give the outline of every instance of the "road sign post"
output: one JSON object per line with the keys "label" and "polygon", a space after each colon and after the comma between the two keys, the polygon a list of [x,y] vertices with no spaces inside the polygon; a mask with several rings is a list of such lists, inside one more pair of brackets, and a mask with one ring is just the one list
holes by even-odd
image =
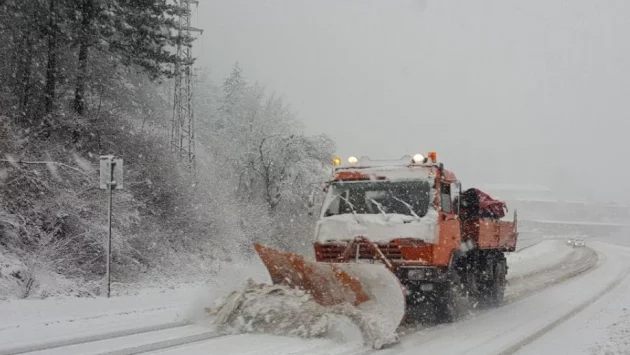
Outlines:
{"label": "road sign post", "polygon": [[112,155],[100,156],[100,175],[99,188],[108,190],[108,237],[106,245],[106,295],[109,299],[111,292],[111,275],[110,270],[111,266],[112,242],[112,224],[113,192],[114,189],[123,189],[123,163],[122,159],[117,159]]}

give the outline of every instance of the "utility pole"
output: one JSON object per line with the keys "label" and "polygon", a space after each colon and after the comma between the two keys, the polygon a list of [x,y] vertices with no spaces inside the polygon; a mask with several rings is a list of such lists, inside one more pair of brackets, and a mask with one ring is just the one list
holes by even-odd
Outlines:
{"label": "utility pole", "polygon": [[[170,138],[172,151],[176,154],[180,161],[186,162],[191,169],[195,170],[195,132],[193,98],[193,72],[192,68],[193,60],[191,46],[182,46],[180,42],[177,46],[177,61],[175,67],[174,96],[172,121]],[[193,0],[179,0],[179,5],[183,11],[179,19],[179,36],[183,38],[191,38],[191,32],[197,32],[202,33],[203,30],[191,27],[191,4],[197,6],[199,1]]]}

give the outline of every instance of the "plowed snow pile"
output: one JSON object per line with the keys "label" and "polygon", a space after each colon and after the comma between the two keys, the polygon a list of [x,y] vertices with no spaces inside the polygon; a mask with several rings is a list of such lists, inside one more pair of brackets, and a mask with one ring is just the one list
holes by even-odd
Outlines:
{"label": "plowed snow pile", "polygon": [[[386,325],[378,314],[364,310],[363,304],[360,309],[349,304],[345,304],[329,307],[324,307],[316,303],[310,294],[303,291],[280,285],[257,284],[250,280],[243,291],[236,291],[224,298],[217,301],[215,307],[206,310],[211,314],[216,315],[215,322],[219,331],[232,334],[258,332],[307,338],[330,337],[335,339],[348,319],[359,328],[365,344],[377,349],[397,341],[399,337],[394,333],[390,333],[391,326]],[[364,308],[368,309],[370,305],[366,303]]]}

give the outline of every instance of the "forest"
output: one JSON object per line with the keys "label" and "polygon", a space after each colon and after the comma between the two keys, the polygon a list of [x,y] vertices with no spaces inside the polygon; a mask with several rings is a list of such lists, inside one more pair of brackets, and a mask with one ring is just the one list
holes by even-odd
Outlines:
{"label": "forest", "polygon": [[99,188],[99,156],[112,154],[124,160],[124,189],[113,192],[113,281],[118,285],[156,283],[166,280],[201,281],[225,266],[253,258],[252,242],[261,242],[288,250],[309,253],[314,220],[309,202],[320,195],[336,147],[326,135],[309,136],[287,101],[261,83],[246,77],[237,61],[222,83],[215,83],[203,72],[196,77],[194,103],[196,134],[196,162],[194,170],[178,159],[171,149],[169,138],[173,113],[173,78],[179,70],[196,63],[183,63],[174,53],[175,46],[193,46],[193,38],[180,35],[176,19],[182,10],[176,2],[153,0],[0,0],[0,146],[0,299],[39,298],[63,295],[89,297],[102,295],[107,233],[107,194]]}

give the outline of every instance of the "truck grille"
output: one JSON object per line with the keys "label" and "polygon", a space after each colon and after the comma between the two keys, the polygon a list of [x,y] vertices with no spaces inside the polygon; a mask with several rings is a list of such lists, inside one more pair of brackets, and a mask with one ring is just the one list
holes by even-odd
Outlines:
{"label": "truck grille", "polygon": [[[342,255],[346,248],[346,245],[327,244],[318,246],[318,254],[322,261],[337,261]],[[398,245],[391,243],[384,243],[382,244],[377,244],[377,246],[387,259],[392,260],[402,260],[402,255]],[[373,259],[377,258],[371,248],[364,244],[361,244],[359,248],[359,259]],[[356,248],[351,254],[351,258],[356,258]]]}

